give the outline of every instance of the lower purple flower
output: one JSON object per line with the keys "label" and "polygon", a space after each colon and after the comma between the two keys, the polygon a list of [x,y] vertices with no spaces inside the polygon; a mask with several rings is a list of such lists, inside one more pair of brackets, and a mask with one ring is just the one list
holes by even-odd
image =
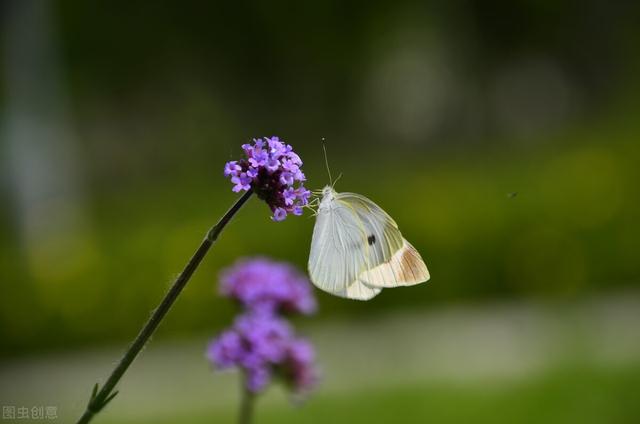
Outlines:
{"label": "lower purple flower", "polygon": [[290,372],[290,383],[296,393],[305,393],[311,390],[317,383],[319,379],[319,375],[315,363],[315,353],[312,344],[304,339],[297,339],[289,345],[287,356],[288,364],[288,369]]}
{"label": "lower purple flower", "polygon": [[282,378],[297,393],[306,393],[317,383],[317,374],[314,362],[314,353],[311,344],[304,339],[296,338],[290,326],[286,321],[271,314],[258,312],[242,315],[237,318],[232,328],[224,332],[216,339],[211,342],[207,351],[207,358],[219,369],[227,369],[233,367],[241,368],[245,375],[245,385],[247,389],[254,393],[260,392],[268,386],[274,376]]}
{"label": "lower purple flower", "polygon": [[224,331],[208,345],[207,357],[217,369],[239,368],[242,372],[246,389],[253,393],[261,392],[275,379],[281,379],[295,394],[306,394],[318,381],[314,350],[310,342],[297,336],[288,321],[279,314],[287,312],[309,314],[315,311],[316,303],[308,279],[287,263],[276,262],[265,258],[244,259],[222,272],[220,289],[222,294],[238,301],[245,311],[236,318],[231,328]]}
{"label": "lower purple flower", "polygon": [[216,366],[221,369],[229,368],[235,366],[239,360],[242,349],[242,340],[237,331],[229,330],[222,333],[215,342],[211,343],[207,352],[207,357],[210,361],[215,362]]}
{"label": "lower purple flower", "polygon": [[307,278],[288,263],[274,261],[264,258],[242,259],[234,265],[222,271],[220,279],[220,292],[224,295],[235,299],[245,307],[253,310],[260,309],[266,309],[275,312],[289,312],[307,314],[313,313],[316,308],[316,303],[311,285]]}

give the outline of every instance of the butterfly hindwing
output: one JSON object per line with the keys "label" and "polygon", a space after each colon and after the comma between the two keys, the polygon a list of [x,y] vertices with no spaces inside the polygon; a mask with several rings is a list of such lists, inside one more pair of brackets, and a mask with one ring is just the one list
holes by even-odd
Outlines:
{"label": "butterfly hindwing", "polygon": [[366,271],[359,276],[360,281],[371,287],[380,288],[387,288],[413,285],[427,281],[430,277],[428,270],[420,255],[414,247],[405,239],[403,239],[403,247],[392,255],[390,260],[370,270]]}
{"label": "butterfly hindwing", "polygon": [[374,297],[379,294],[382,288],[373,287],[366,284],[359,280],[357,280],[347,287],[347,289],[342,292],[336,293],[338,296],[358,300],[368,300]]}

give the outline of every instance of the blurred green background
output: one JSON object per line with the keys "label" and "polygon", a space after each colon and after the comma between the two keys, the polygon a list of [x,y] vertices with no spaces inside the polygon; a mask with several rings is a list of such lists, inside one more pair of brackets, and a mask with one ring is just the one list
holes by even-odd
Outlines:
{"label": "blurred green background", "polygon": [[[627,395],[640,381],[639,293],[640,211],[640,120],[639,5],[634,3],[527,1],[265,2],[102,2],[17,0],[1,2],[0,104],[1,193],[0,226],[0,404],[59,404],[59,416],[70,421],[81,410],[92,383],[101,378],[142,324],[209,228],[237,197],[221,173],[225,162],[240,155],[240,145],[253,137],[277,135],[294,146],[304,161],[309,188],[320,188],[328,182],[321,151],[324,139],[333,173],[343,173],[336,190],[360,192],[385,207],[426,260],[432,275],[431,283],[409,289],[386,290],[371,302],[346,301],[316,291],[321,306],[317,316],[298,323],[318,345],[326,380],[306,407],[291,410],[283,394],[266,403],[259,422],[389,422],[400,415],[403,422],[635,422],[640,409]],[[148,349],[159,364],[121,383],[122,395],[97,422],[203,422],[232,420],[234,399],[186,410],[187,399],[212,399],[229,388],[208,371],[202,353],[207,339],[230,322],[235,308],[215,294],[218,271],[242,256],[265,254],[305,267],[314,219],[306,217],[271,223],[267,207],[254,198],[237,216],[194,276]],[[523,361],[518,343],[531,343],[535,367],[524,373],[498,367],[478,378],[459,378],[452,364],[433,379],[420,362],[388,374],[406,354],[416,358],[431,351],[429,335],[444,342],[441,358],[456,357],[467,375],[501,362],[493,353],[508,351],[514,361]],[[157,387],[172,384],[157,373],[179,361],[194,361],[178,391],[166,393],[161,417],[154,413]],[[363,375],[383,374],[376,385],[335,370],[363,361],[372,365]],[[532,318],[538,324],[503,333],[497,326]],[[562,358],[547,350],[549,333],[562,340]],[[366,351],[367,341],[389,338],[393,344]],[[471,339],[449,329],[474,328]],[[344,349],[357,349],[347,360],[335,356]],[[606,320],[609,331],[588,331]],[[361,332],[363,340],[335,334]],[[389,319],[396,325],[371,330]],[[487,360],[473,364],[474,351]],[[134,367],[144,367],[146,351]]]}

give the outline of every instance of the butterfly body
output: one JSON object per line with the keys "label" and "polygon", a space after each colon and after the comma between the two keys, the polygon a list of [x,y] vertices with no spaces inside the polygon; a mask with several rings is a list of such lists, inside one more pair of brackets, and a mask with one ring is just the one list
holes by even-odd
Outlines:
{"label": "butterfly body", "polygon": [[429,280],[429,272],[420,255],[408,241],[403,238],[394,220],[376,204],[364,196],[353,193],[338,193],[330,185],[322,189],[322,198],[318,206],[316,223],[313,234],[309,262],[309,272],[312,282],[321,289],[338,296],[361,300],[367,300],[375,296],[384,288],[417,284]]}

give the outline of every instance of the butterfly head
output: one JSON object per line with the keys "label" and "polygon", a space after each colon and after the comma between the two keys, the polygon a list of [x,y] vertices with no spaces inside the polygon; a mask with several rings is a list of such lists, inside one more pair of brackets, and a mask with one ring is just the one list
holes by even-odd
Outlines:
{"label": "butterfly head", "polygon": [[328,185],[323,188],[321,192],[321,196],[319,199],[318,207],[318,211],[324,211],[331,208],[331,206],[334,202],[336,194],[337,194],[333,187]]}
{"label": "butterfly head", "polygon": [[312,191],[312,197],[309,202],[305,207],[309,209],[313,212],[313,216],[317,216],[317,214],[322,204],[326,205],[331,202],[334,198],[335,192],[331,186],[327,185],[322,189],[317,189]]}
{"label": "butterfly head", "polygon": [[322,190],[321,195],[322,193],[322,198],[323,200],[327,199],[331,199],[332,200],[335,195],[336,192],[335,191],[331,185],[326,185]]}

